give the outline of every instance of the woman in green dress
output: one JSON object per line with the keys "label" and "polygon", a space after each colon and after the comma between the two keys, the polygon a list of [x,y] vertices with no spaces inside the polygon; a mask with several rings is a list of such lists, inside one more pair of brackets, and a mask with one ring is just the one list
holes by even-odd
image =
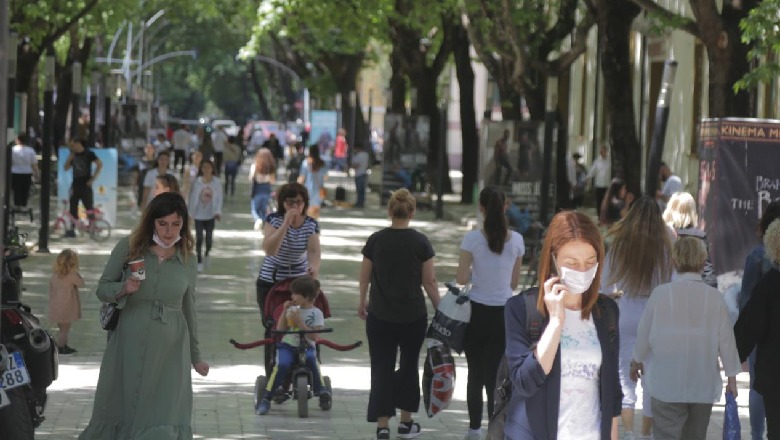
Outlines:
{"label": "woman in green dress", "polygon": [[[183,198],[178,193],[162,193],[155,197],[144,210],[140,223],[128,238],[121,239],[113,250],[98,284],[97,295],[102,302],[117,302],[121,312],[117,327],[109,338],[102,362],[91,421],[79,438],[83,440],[181,440],[193,438],[191,423],[192,401],[191,366],[202,376],[208,375],[209,365],[202,361],[198,346],[195,304],[196,261],[193,255],[193,240],[189,225],[188,211]],[[138,271],[138,260],[143,260],[143,271]]]}

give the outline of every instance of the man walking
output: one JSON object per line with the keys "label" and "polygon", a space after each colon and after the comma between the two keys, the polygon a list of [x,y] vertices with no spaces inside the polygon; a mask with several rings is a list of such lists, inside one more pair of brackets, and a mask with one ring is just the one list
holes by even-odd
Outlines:
{"label": "man walking", "polygon": [[187,152],[189,151],[192,137],[184,124],[181,124],[178,129],[173,133],[174,163],[173,170],[175,170],[181,160],[180,174],[184,173]]}
{"label": "man walking", "polygon": [[[81,138],[72,139],[69,145],[71,152],[64,165],[64,170],[67,171],[73,169],[73,177],[70,194],[70,212],[74,219],[78,219],[79,214],[78,209],[79,202],[83,203],[86,210],[89,211],[93,209],[93,193],[92,184],[102,170],[102,162],[92,151],[84,146],[84,142]],[[65,233],[65,237],[75,237],[75,224],[70,224],[70,230]],[[96,165],[94,175],[92,172],[92,162]],[[88,214],[89,218],[93,218],[93,214]]]}
{"label": "man walking", "polygon": [[596,195],[596,206],[597,212],[601,205],[601,204],[611,182],[611,162],[608,156],[608,150],[606,146],[602,145],[599,150],[599,155],[593,162],[591,167],[586,176],[586,180],[593,178]]}
{"label": "man walking", "polygon": [[215,175],[222,175],[222,170],[223,156],[226,144],[228,143],[228,137],[224,130],[224,127],[218,127],[212,134],[212,140],[214,151],[214,155]]}

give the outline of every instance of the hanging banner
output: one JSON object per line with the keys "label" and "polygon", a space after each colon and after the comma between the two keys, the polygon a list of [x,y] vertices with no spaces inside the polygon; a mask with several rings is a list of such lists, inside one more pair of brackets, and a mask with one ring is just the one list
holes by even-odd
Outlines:
{"label": "hanging banner", "polygon": [[760,242],[755,231],[764,209],[771,201],[780,199],[780,143],[780,121],[748,119],[724,118],[703,120],[700,125],[699,144],[700,171],[698,193],[698,203],[701,228],[705,230],[709,239],[711,256],[718,279],[719,288],[723,291],[740,280],[746,255]]}
{"label": "hanging banner", "polygon": [[430,124],[428,116],[408,116],[400,114],[385,114],[385,134],[383,147],[381,204],[385,204],[391,192],[401,188],[407,188],[413,193],[429,193],[429,183],[427,175],[427,168],[428,148],[430,137]]}
{"label": "hanging banner", "polygon": [[[92,185],[94,206],[99,208],[103,213],[103,218],[109,222],[112,226],[116,226],[117,200],[118,162],[117,150],[113,148],[105,149],[91,149],[102,163],[102,170]],[[58,149],[57,174],[57,198],[59,207],[56,212],[57,216],[63,209],[69,209],[70,191],[73,175],[72,170],[64,171],[64,165],[70,154],[70,148],[63,146]],[[84,207],[80,204],[79,212],[81,218],[86,218]]]}

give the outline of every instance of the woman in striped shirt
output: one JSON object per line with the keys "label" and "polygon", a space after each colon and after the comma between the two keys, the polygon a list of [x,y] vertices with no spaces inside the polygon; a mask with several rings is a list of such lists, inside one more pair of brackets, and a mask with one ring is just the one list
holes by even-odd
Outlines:
{"label": "woman in striped shirt", "polygon": [[319,226],[316,220],[306,215],[309,202],[309,196],[306,187],[297,183],[287,183],[278,190],[277,212],[269,214],[263,226],[264,239],[262,246],[265,255],[256,284],[257,300],[262,314],[266,294],[276,282],[308,274],[317,279],[320,263],[320,243]]}

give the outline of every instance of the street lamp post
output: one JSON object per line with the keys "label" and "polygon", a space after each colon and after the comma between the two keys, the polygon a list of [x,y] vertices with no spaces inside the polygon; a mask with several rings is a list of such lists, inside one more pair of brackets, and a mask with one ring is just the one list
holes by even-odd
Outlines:
{"label": "street lamp post", "polygon": [[551,196],[550,191],[553,148],[553,140],[556,116],[558,97],[558,76],[550,75],[547,80],[546,112],[545,115],[543,165],[541,187],[541,195],[539,221],[546,226],[548,222],[549,203]]}
{"label": "street lamp post", "polygon": [[[15,82],[17,59],[17,38],[15,33],[9,33],[7,42],[8,62],[8,66],[7,73],[8,77],[7,84],[7,122],[6,139],[3,145],[6,145],[13,140],[16,133],[14,131],[15,105]],[[5,155],[6,161],[4,165],[5,171],[5,178],[4,197],[5,203],[0,206],[4,206],[3,221],[3,225],[9,225],[9,219],[11,208],[11,169],[10,152]]]}
{"label": "street lamp post", "polygon": [[447,157],[446,153],[447,143],[448,114],[449,96],[450,92],[448,78],[442,77],[442,85],[443,95],[441,99],[440,118],[439,131],[440,129],[437,168],[437,198],[435,208],[435,218],[439,220],[443,219],[444,214],[443,203],[443,199],[445,176],[445,168],[444,164]]}
{"label": "street lamp post", "polygon": [[[355,90],[351,90],[349,95],[350,101],[350,118],[349,141],[348,145],[350,146],[347,152],[348,163],[351,163],[352,151],[354,149],[356,140],[357,139],[355,131],[356,129],[356,115],[357,97],[357,93]],[[349,168],[347,168],[347,172],[349,173]]]}
{"label": "street lamp post", "polygon": [[80,96],[82,80],[82,64],[76,61],[72,66],[72,85],[71,118],[71,122],[70,139],[72,140],[78,136],[78,130],[80,111]]}
{"label": "street lamp post", "polygon": [[43,124],[43,145],[41,169],[41,179],[40,208],[41,214],[38,247],[38,253],[49,253],[48,245],[49,233],[50,201],[51,169],[51,158],[53,147],[52,143],[53,113],[53,99],[55,80],[55,60],[53,55],[49,54],[46,58],[45,65],[44,117]]}
{"label": "street lamp post", "polygon": [[93,71],[91,75],[91,81],[89,101],[89,112],[90,116],[88,138],[87,143],[90,148],[94,148],[96,143],[96,137],[97,101],[98,77],[98,73]]}

